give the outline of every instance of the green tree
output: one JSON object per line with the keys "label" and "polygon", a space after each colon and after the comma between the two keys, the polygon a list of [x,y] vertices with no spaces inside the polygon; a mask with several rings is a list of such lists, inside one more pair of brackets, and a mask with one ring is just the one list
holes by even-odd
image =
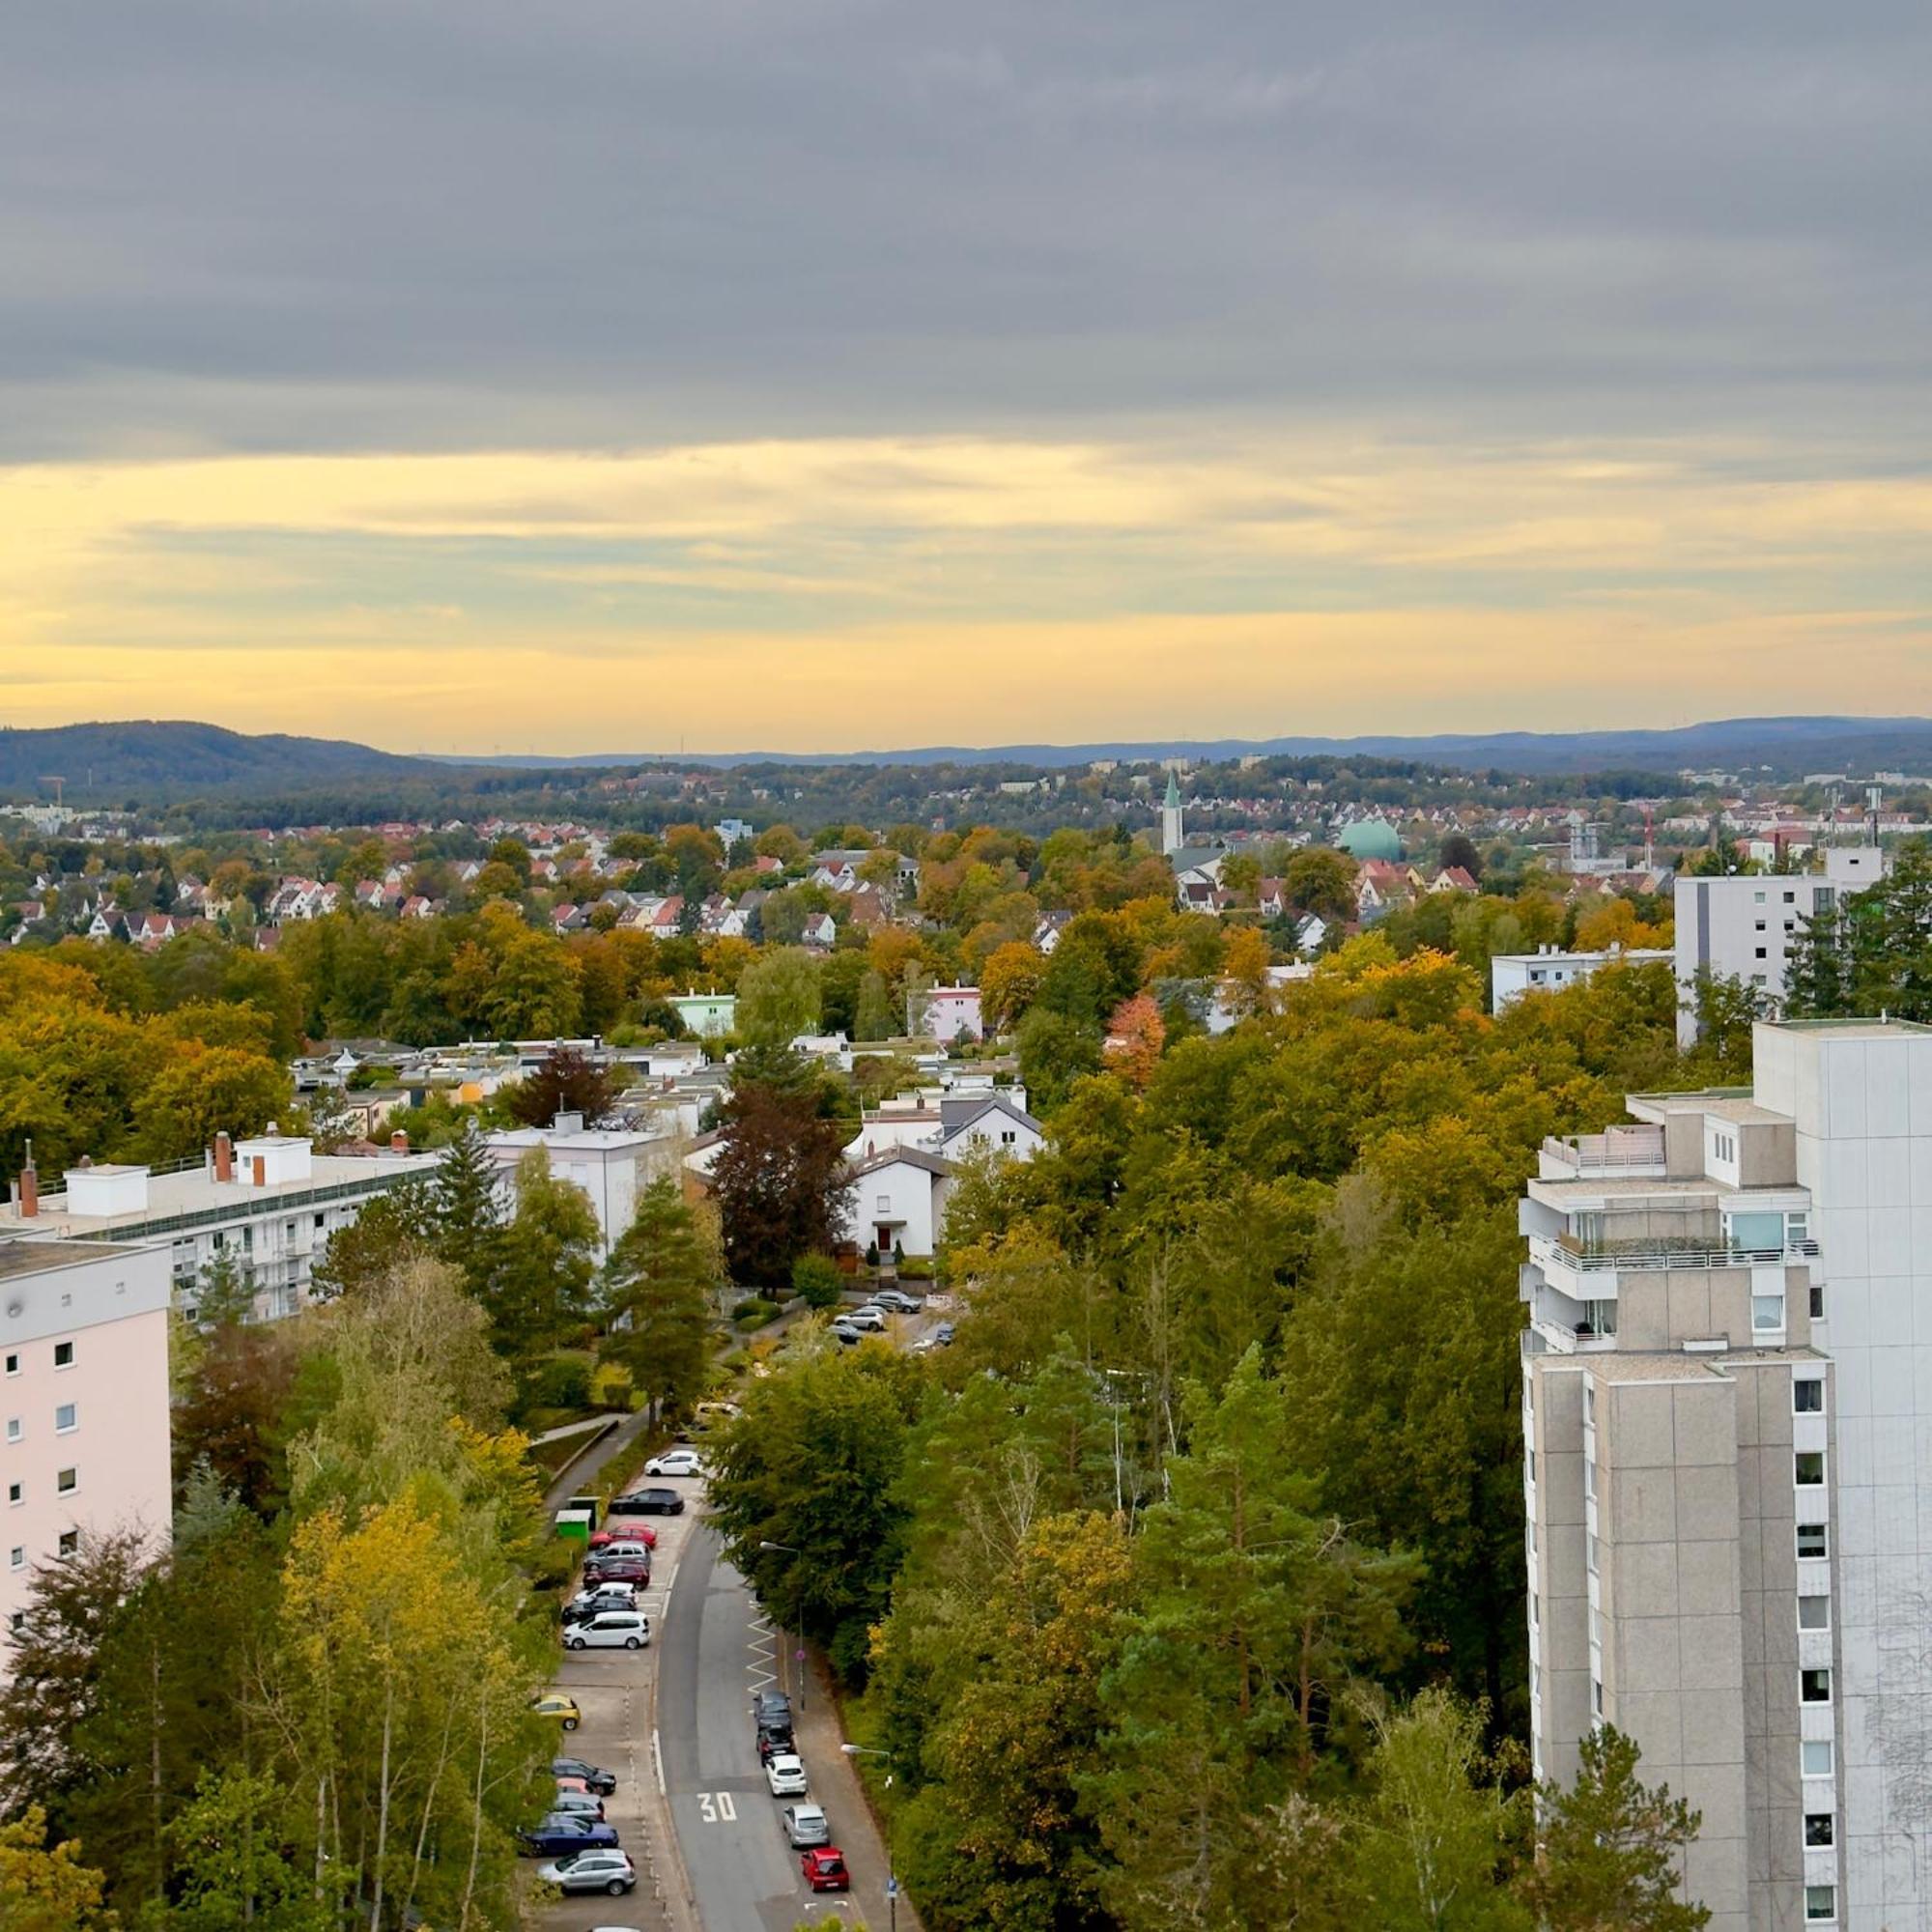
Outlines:
{"label": "green tree", "polygon": [[1483,1714],[1439,1688],[1422,1691],[1405,1711],[1378,1720],[1371,1765],[1375,1790],[1351,1833],[1348,1861],[1360,1922],[1394,1932],[1527,1932],[1530,1918],[1506,1883],[1523,1835],[1523,1807],[1482,1748]]}
{"label": "green tree", "polygon": [[660,1178],[639,1197],[636,1218],[612,1249],[603,1270],[601,1301],[609,1331],[603,1352],[630,1368],[634,1386],[650,1400],[653,1421],[662,1407],[686,1408],[702,1394],[709,1375],[711,1352],[709,1311],[715,1281],[710,1253],[674,1180]]}
{"label": "green tree", "polygon": [[484,1257],[480,1298],[491,1319],[494,1346],[509,1362],[526,1367],[581,1332],[588,1317],[598,1227],[583,1190],[552,1175],[545,1151],[539,1147],[526,1153],[516,1171],[516,1208],[509,1220],[496,1231]]}
{"label": "green tree", "polygon": [[867,970],[859,982],[852,1037],[861,1041],[875,1041],[895,1037],[900,1030],[888,982],[884,975],[876,970]]}
{"label": "green tree", "polygon": [[271,1775],[238,1768],[204,1772],[193,1797],[171,1822],[170,1833],[175,1849],[178,1899],[164,1919],[169,1932],[329,1932],[333,1916],[316,1896],[313,1882],[282,1857],[283,1821],[293,1800]]}
{"label": "green tree", "polygon": [[1580,1741],[1578,1778],[1568,1790],[1548,1783],[1542,1788],[1537,1855],[1520,1872],[1518,1890],[1540,1925],[1553,1932],[1696,1932],[1710,1921],[1710,1910],[1677,1896],[1683,1853],[1695,1837],[1701,1818],[1685,1801],[1671,1799],[1667,1786],[1645,1787],[1636,1776],[1639,1753],[1634,1742],[1612,1726],[1589,1730]]}
{"label": "green tree", "polygon": [[233,1248],[225,1246],[216,1251],[213,1262],[202,1269],[195,1286],[197,1322],[203,1331],[236,1325],[252,1319],[256,1293],[251,1280],[244,1275]]}
{"label": "green tree", "polygon": [[820,1015],[819,962],[812,955],[794,947],[769,947],[746,968],[738,982],[736,1029],[742,1038],[753,1044],[782,1048],[799,1036],[816,1032]]}
{"label": "green tree", "polygon": [[1344,854],[1330,848],[1310,846],[1294,854],[1283,874],[1283,895],[1288,906],[1296,912],[1316,915],[1332,923],[1355,917],[1355,864]]}
{"label": "green tree", "polygon": [[46,1848],[46,1815],[39,1805],[29,1804],[17,1818],[0,1825],[0,1923],[11,1932],[112,1932],[113,1917],[102,1910],[103,1881],[101,1873],[81,1863],[81,1844],[71,1840]]}
{"label": "green tree", "polygon": [[1016,1039],[1020,1067],[1031,1104],[1047,1115],[1064,1102],[1081,1075],[1098,1071],[1101,1064],[1101,1040],[1097,1026],[1089,1026],[1042,1004],[1035,1006],[1018,1025]]}
{"label": "green tree", "polygon": [[791,1290],[812,1309],[825,1309],[834,1306],[839,1299],[844,1278],[837,1264],[830,1257],[816,1253],[800,1255],[794,1263],[791,1273]]}
{"label": "green tree", "polygon": [[431,1186],[431,1201],[440,1256],[459,1267],[472,1284],[480,1280],[484,1262],[502,1224],[497,1200],[498,1167],[472,1117],[467,1120],[436,1169]]}

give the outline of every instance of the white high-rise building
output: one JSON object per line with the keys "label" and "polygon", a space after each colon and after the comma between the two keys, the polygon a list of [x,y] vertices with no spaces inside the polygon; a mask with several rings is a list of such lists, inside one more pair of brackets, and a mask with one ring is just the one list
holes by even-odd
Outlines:
{"label": "white high-rise building", "polygon": [[1712,1908],[1714,1932],[1827,1925],[1852,1932],[1932,1932],[1932,1028],[1864,1020],[1761,1024],[1754,1032],[1754,1089],[1632,1097],[1636,1125],[1547,1146],[1520,1213],[1530,1247],[1522,1283],[1532,1737],[1539,1772],[1564,1781],[1575,1774],[1578,1738],[1601,1719],[1636,1739],[1648,1780],[1663,1779],[1704,1814],[1684,1872],[1688,1893]]}
{"label": "white high-rise building", "polygon": [[[1822,873],[1678,876],[1674,891],[1675,973],[1687,999],[1699,975],[1736,979],[1762,990],[1772,1001],[1781,1001],[1786,989],[1788,959],[1806,918],[1832,910],[1841,895],[1865,890],[1884,876],[1885,860],[1878,846],[1826,848]],[[1695,1013],[1686,1008],[1679,1014],[1679,1043],[1688,1047],[1696,1037]]]}

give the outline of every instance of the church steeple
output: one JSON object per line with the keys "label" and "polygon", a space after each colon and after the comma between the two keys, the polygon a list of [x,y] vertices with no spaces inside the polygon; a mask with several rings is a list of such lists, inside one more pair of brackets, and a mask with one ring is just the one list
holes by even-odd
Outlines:
{"label": "church steeple", "polygon": [[1161,811],[1162,835],[1162,847],[1164,855],[1171,856],[1184,846],[1183,818],[1183,807],[1176,774],[1170,770],[1167,789]]}

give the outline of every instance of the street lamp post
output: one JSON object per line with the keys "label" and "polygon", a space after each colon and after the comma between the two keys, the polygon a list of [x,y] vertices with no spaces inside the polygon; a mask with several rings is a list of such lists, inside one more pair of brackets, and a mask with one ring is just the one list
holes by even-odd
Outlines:
{"label": "street lamp post", "polygon": [[[780,1633],[780,1678],[781,1690],[788,1688],[789,1675],[784,1651],[787,1640],[781,1626]],[[758,1547],[761,1551],[796,1554],[804,1554],[798,1548],[769,1540],[761,1540]],[[798,1673],[799,1681],[797,1693],[799,1710],[803,1711],[806,1700],[806,1672],[801,1655]],[[796,1619],[799,1631],[798,1650],[803,1653],[805,1649],[801,1603],[798,1607]]]}
{"label": "street lamp post", "polygon": [[[890,1869],[892,1859],[889,1842],[889,1872],[887,1884],[887,1897],[889,1908],[889,1932],[896,1932],[896,1902],[899,1887],[895,1870]],[[893,1763],[892,1751],[861,1746],[847,1742],[840,1745],[841,1751],[848,1756],[874,1755]],[[886,1782],[889,1789],[894,1778],[889,1772]]]}

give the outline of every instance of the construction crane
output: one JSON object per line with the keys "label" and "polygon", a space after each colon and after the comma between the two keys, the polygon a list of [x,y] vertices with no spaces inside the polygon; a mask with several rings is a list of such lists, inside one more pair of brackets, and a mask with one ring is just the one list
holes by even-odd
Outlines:
{"label": "construction crane", "polygon": [[54,787],[56,807],[63,805],[63,790],[65,780],[62,776],[42,776],[39,782]]}

